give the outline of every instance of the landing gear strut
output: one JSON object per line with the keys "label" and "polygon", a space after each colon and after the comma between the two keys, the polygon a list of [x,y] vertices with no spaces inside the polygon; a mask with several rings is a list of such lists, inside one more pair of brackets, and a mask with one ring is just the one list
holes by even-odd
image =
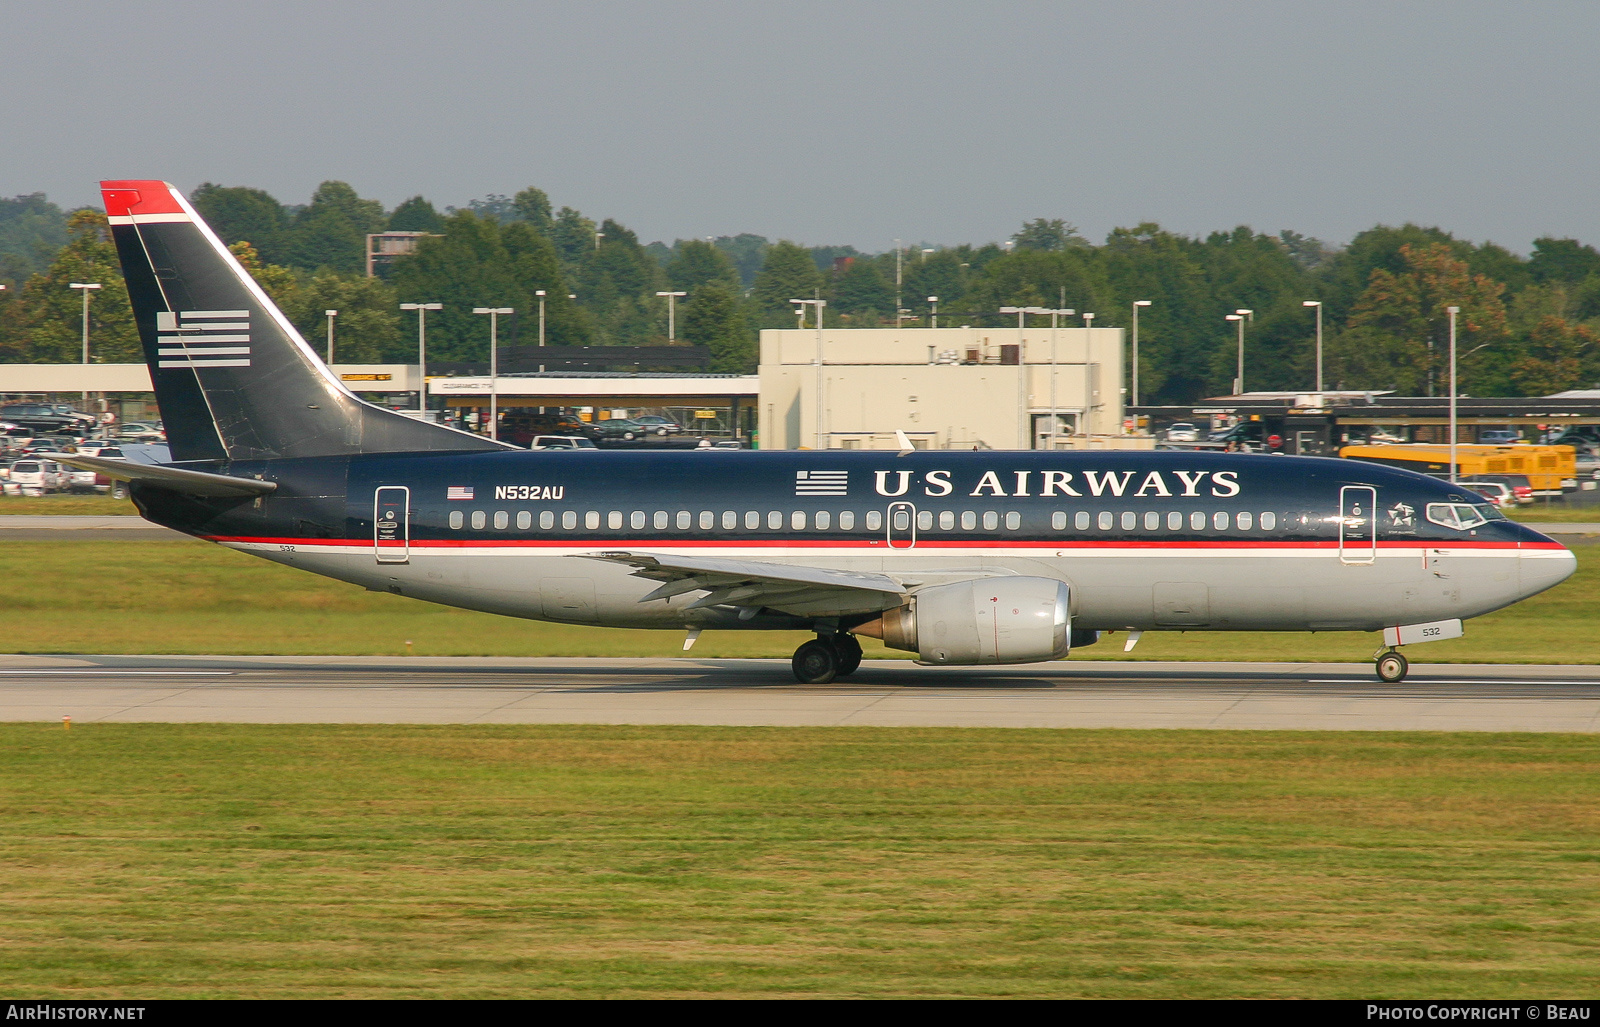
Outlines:
{"label": "landing gear strut", "polygon": [[836,634],[831,636],[821,636],[800,646],[792,658],[792,669],[797,680],[804,684],[825,684],[854,672],[858,668],[862,658],[860,643],[850,634]]}
{"label": "landing gear strut", "polygon": [[1408,660],[1400,653],[1393,649],[1389,649],[1376,656],[1375,667],[1378,678],[1382,681],[1388,683],[1397,683],[1404,680],[1409,668]]}

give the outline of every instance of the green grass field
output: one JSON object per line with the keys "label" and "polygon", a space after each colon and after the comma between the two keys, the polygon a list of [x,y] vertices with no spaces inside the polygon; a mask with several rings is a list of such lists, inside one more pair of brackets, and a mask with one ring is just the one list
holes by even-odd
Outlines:
{"label": "green grass field", "polygon": [[[681,654],[682,632],[627,630],[541,623],[457,610],[361,589],[204,543],[185,541],[67,541],[0,541],[0,650],[12,652],[334,655],[408,655],[430,655],[667,657]],[[1408,649],[1411,659],[1422,662],[1597,663],[1600,659],[1594,624],[1600,609],[1600,545],[1578,545],[1579,572],[1558,588],[1495,614],[1469,622],[1465,638]],[[1085,659],[1367,661],[1380,642],[1374,633],[1147,633],[1131,656],[1122,654],[1122,634],[1074,653]],[[705,633],[692,651],[696,657],[788,657],[807,634],[714,631]],[[909,658],[865,638],[868,657]]]}
{"label": "green grass field", "polygon": [[1362,997],[1585,997],[1600,986],[1600,755],[1591,736],[941,729],[772,729],[554,726],[454,726],[0,725],[0,866],[0,977],[10,994],[32,997],[648,997],[675,996]]}
{"label": "green grass field", "polygon": [[119,499],[106,495],[90,495],[54,494],[34,497],[0,495],[0,515],[43,516],[53,515],[84,516],[138,515],[137,510],[131,500],[125,498]]}

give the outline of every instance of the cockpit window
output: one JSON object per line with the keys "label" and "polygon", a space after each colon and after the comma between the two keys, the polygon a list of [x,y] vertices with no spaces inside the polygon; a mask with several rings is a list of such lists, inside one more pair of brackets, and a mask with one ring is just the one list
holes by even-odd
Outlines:
{"label": "cockpit window", "polygon": [[1451,529],[1464,530],[1486,523],[1489,518],[1485,516],[1484,509],[1474,504],[1464,503],[1429,503],[1426,509],[1426,517],[1431,522]]}

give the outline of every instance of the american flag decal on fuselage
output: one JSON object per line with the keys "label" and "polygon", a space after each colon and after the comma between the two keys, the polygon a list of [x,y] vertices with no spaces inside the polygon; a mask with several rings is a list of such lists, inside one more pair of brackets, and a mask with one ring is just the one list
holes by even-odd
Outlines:
{"label": "american flag decal on fuselage", "polygon": [[848,487],[848,471],[801,470],[796,472],[795,496],[846,496]]}
{"label": "american flag decal on fuselage", "polygon": [[158,350],[158,367],[164,368],[250,367],[249,310],[197,310],[178,312],[157,312]]}
{"label": "american flag decal on fuselage", "polygon": [[474,487],[470,486],[447,486],[447,493],[446,497],[447,501],[466,500],[474,500]]}

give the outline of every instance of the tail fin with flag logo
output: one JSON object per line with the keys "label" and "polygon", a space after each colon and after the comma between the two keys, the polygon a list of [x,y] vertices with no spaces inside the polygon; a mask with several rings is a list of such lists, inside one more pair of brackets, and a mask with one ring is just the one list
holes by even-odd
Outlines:
{"label": "tail fin with flag logo", "polygon": [[105,205],[174,461],[250,460],[392,452],[483,451],[508,447],[479,436],[411,418],[364,402],[347,390],[173,185],[160,181],[102,181]]}

